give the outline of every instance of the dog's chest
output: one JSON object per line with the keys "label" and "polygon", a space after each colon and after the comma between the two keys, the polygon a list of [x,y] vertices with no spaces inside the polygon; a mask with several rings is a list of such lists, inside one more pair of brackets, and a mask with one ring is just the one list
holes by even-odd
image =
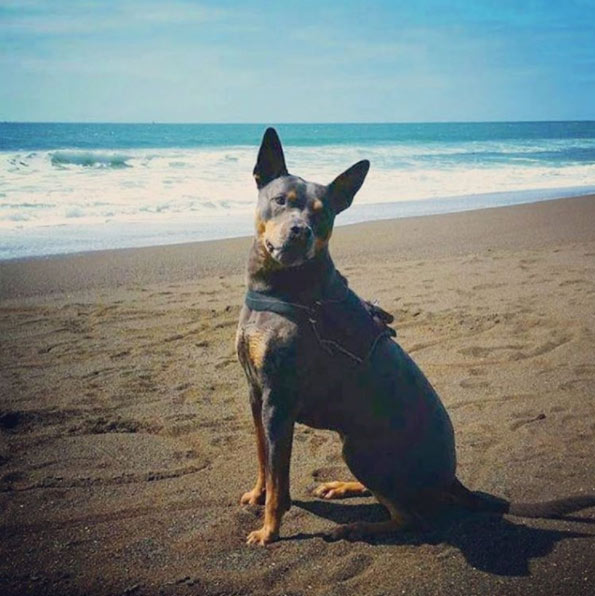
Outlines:
{"label": "dog's chest", "polygon": [[317,428],[334,428],[341,411],[341,397],[344,383],[348,383],[357,365],[344,355],[331,353],[319,342],[313,329],[309,324],[302,325],[290,322],[275,314],[263,312],[248,313],[240,321],[237,337],[237,352],[249,382],[261,394],[283,388],[281,399],[294,403],[298,421]]}

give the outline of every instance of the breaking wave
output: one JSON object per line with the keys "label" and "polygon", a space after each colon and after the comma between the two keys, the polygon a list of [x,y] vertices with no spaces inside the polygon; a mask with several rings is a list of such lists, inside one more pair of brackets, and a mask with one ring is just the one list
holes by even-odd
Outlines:
{"label": "breaking wave", "polygon": [[55,166],[64,166],[73,165],[86,167],[103,168],[119,168],[132,167],[127,162],[132,158],[127,155],[116,153],[109,153],[90,151],[61,150],[49,153],[51,163]]}

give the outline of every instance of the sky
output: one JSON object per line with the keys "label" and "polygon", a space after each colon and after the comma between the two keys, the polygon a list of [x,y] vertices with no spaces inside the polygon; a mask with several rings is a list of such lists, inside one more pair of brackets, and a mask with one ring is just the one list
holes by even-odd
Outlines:
{"label": "sky", "polygon": [[0,0],[0,121],[199,122],[412,122],[522,120],[595,120],[595,0],[345,0],[339,1],[308,0],[283,2],[208,0]]}

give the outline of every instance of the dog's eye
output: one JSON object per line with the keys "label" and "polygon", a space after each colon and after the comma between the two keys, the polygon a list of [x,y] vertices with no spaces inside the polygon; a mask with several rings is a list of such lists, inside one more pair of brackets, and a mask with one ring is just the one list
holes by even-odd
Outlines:
{"label": "dog's eye", "polygon": [[273,198],[273,201],[278,205],[285,205],[286,201],[286,200],[285,196],[281,195],[278,196]]}

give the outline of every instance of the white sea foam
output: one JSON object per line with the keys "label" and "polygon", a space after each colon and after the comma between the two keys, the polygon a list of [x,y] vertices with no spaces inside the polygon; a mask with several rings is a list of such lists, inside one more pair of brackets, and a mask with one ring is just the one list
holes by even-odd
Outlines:
{"label": "white sea foam", "polygon": [[[0,258],[124,245],[127,228],[135,239],[132,245],[142,244],[140,229],[152,230],[146,243],[155,244],[164,236],[169,242],[251,233],[251,219],[256,193],[251,174],[255,157],[255,148],[227,146],[222,148],[97,151],[67,150],[28,152],[0,152]],[[356,205],[417,201],[491,193],[595,186],[595,163],[557,163],[533,159],[536,151],[566,151],[569,141],[547,141],[546,147],[534,142],[489,142],[404,144],[342,145],[318,147],[287,147],[288,169],[307,179],[327,183],[354,162],[367,157],[373,163],[369,176],[356,201]],[[572,141],[573,149],[593,149],[594,140]],[[66,248],[59,243],[70,234],[73,238]],[[43,247],[37,246],[33,238],[44,238]],[[114,229],[125,238],[118,241]]]}
{"label": "white sea foam", "polygon": [[127,162],[130,157],[124,154],[95,151],[65,150],[57,150],[49,153],[51,164],[55,166],[67,166],[72,165],[90,167],[110,167],[114,168],[129,167]]}

